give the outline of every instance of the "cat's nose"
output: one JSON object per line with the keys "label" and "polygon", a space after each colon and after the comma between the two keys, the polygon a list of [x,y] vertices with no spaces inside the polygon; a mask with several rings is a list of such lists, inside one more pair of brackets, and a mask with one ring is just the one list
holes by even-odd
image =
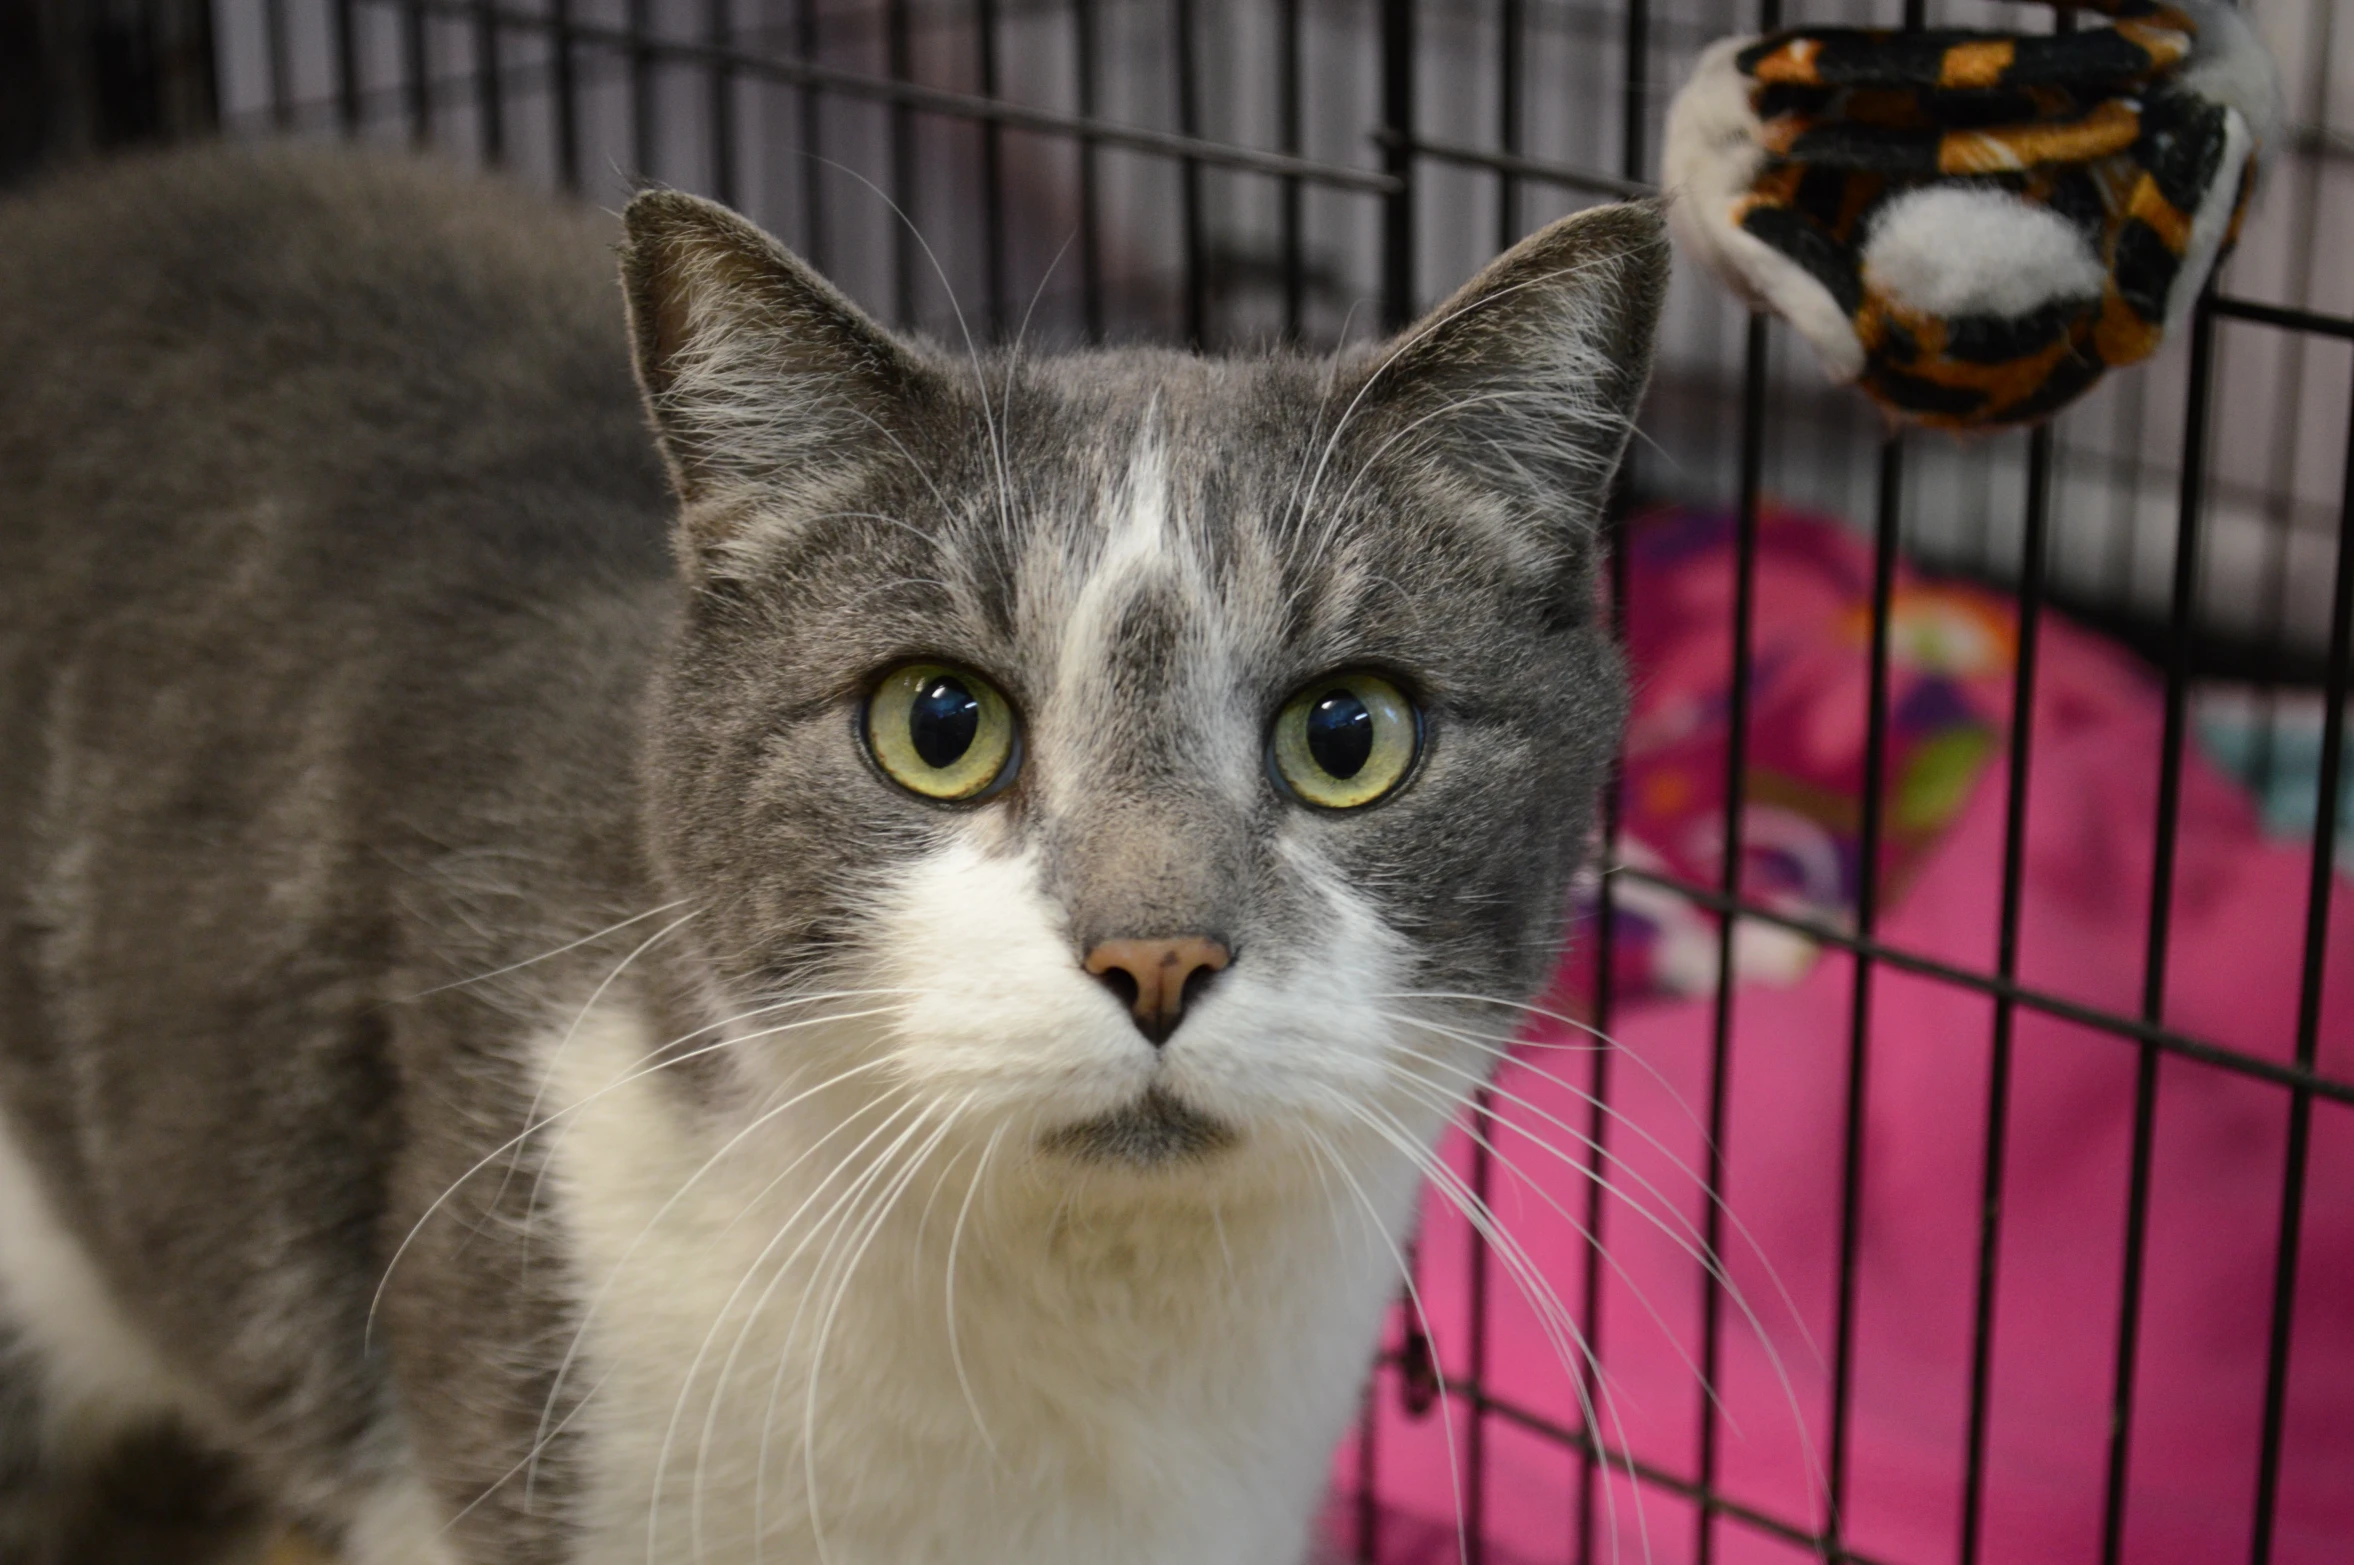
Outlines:
{"label": "cat's nose", "polygon": [[1229,965],[1231,955],[1223,943],[1207,937],[1189,936],[1168,939],[1108,939],[1096,945],[1084,956],[1084,970],[1105,983],[1130,1011],[1137,1026],[1156,1048],[1167,1040],[1181,1021],[1185,1009],[1215,975]]}

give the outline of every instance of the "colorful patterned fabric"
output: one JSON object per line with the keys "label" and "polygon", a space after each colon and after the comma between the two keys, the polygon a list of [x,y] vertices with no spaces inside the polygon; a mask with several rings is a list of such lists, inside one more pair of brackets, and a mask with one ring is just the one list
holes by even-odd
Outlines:
{"label": "colorful patterned fabric", "polygon": [[[1741,883],[1746,895],[1796,917],[1850,929],[1860,886],[1873,566],[1870,549],[1839,523],[1780,510],[1761,517],[1757,554]],[[1628,648],[1636,682],[1622,789],[1622,861],[1697,884],[1718,885],[1727,776],[1735,560],[1733,519],[1723,512],[1669,509],[1640,520],[1631,535]],[[1880,891],[1893,898],[1968,799],[1983,767],[2000,746],[2015,653],[2015,612],[2003,596],[1967,584],[1932,581],[1899,569],[1892,597]],[[1698,994],[1713,989],[1717,960],[1716,922],[1681,896],[1623,877],[1614,888],[1616,975],[1621,996]],[[1815,959],[1814,943],[1751,921],[1738,926],[1734,965],[1740,976],[1783,984],[1800,978]]]}
{"label": "colorful patterned fabric", "polygon": [[[1804,28],[1712,48],[1670,115],[1669,182],[1686,187],[1678,225],[1692,247],[1746,293],[1792,317],[1838,372],[1902,417],[1952,427],[2020,424],[2049,416],[2114,368],[2149,356],[2235,237],[2252,188],[2256,153],[2278,116],[2270,66],[2248,27],[2212,0],[2101,0],[2108,25],[2046,35]],[[1940,185],[2008,198],[1960,218],[1915,205],[1899,219],[1906,196]],[[2013,253],[1968,228],[2015,221],[2044,238]],[[2054,214],[2081,246],[2082,257],[2058,251],[2033,212]],[[2021,274],[1970,276],[2016,263]]]}

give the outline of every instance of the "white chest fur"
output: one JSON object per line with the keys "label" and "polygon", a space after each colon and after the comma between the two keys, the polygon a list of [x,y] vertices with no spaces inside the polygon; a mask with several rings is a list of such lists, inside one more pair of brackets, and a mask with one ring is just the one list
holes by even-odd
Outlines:
{"label": "white chest fur", "polygon": [[[780,1117],[730,1145],[742,1125],[714,1125],[641,1071],[653,1038],[632,1014],[613,1006],[587,1018],[550,1060],[557,1101],[574,1104],[552,1139],[549,1201],[582,1280],[586,1317],[568,1380],[589,1398],[574,1421],[590,1454],[591,1540],[583,1565],[770,1559],[784,1565],[1180,1565],[1297,1565],[1331,1448],[1346,1418],[1396,1262],[1363,1206],[1304,1165],[1292,1195],[1220,1207],[1197,1201],[1059,1200],[1040,1167],[1006,1148],[916,1159],[930,1131],[918,1115],[880,1106],[861,1120]],[[1409,1204],[1411,1180],[1360,1169],[1357,1178],[1393,1233]]]}

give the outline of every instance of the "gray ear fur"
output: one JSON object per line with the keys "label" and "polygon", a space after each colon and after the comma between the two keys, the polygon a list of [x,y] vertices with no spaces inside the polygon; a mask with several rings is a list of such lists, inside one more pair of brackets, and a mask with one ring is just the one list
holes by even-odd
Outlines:
{"label": "gray ear fur", "polygon": [[1647,201],[1589,209],[1560,220],[1526,238],[1380,352],[1359,393],[1378,413],[1368,432],[1389,448],[1456,473],[1541,527],[1590,527],[1626,445],[1649,375],[1655,333],[1671,264],[1661,205]]}
{"label": "gray ear fur", "polygon": [[817,489],[890,451],[940,387],[928,366],[774,238],[723,206],[681,192],[657,189],[639,194],[625,210],[622,268],[639,381],[693,536],[724,532],[752,498]]}

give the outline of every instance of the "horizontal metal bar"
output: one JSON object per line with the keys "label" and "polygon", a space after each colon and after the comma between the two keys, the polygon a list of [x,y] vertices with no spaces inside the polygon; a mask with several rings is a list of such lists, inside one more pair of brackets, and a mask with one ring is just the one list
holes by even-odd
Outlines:
{"label": "horizontal metal bar", "polygon": [[2217,1046],[2139,1018],[2104,1011],[1985,973],[1972,971],[1811,920],[1792,916],[1671,877],[1621,864],[1611,873],[1671,892],[1715,913],[1726,913],[1787,929],[1828,946],[2021,1005],[2072,1023],[2145,1042],[2173,1054],[2214,1067],[2287,1087],[2306,1089],[2323,1098],[2354,1106],[2354,1084],[2289,1064]]}
{"label": "horizontal metal bar", "polygon": [[2215,315],[2302,332],[2334,336],[2354,341],[2354,318],[2334,316],[2308,310],[2276,305],[2230,296],[2217,295],[2209,306]]}
{"label": "horizontal metal bar", "polygon": [[[1571,1427],[1490,1393],[1468,1378],[1443,1377],[1443,1384],[1449,1398],[1507,1421],[1532,1434],[1584,1452],[1606,1470],[1623,1476],[1630,1468],[1641,1482],[1760,1532],[1805,1549],[1821,1560],[1847,1565],[1888,1565],[1880,1557],[1861,1553],[1790,1522],[1730,1498],[1596,1439],[1589,1430]],[[1395,1368],[1399,1356],[1389,1352],[1383,1359]]]}
{"label": "horizontal metal bar", "polygon": [[[573,20],[560,28],[578,43],[711,67],[727,67],[755,78],[1040,134],[1066,137],[1086,144],[1114,146],[1218,168],[1307,181],[1335,188],[1384,195],[1403,189],[1403,182],[1384,172],[1230,145],[1197,137],[1031,108],[978,95],[895,80],[784,57],[750,53],[683,39],[650,37],[618,27]],[[439,15],[475,18],[485,13],[469,0],[361,0],[378,8],[413,2]],[[549,16],[497,7],[488,14],[503,28],[552,32],[559,27]]]}
{"label": "horizontal metal bar", "polygon": [[[1557,186],[1630,199],[1640,199],[1658,194],[1658,187],[1645,182],[1525,156],[1420,138],[1405,141],[1405,150],[1413,156]],[[1400,139],[1377,130],[1371,139],[1385,149]]]}

